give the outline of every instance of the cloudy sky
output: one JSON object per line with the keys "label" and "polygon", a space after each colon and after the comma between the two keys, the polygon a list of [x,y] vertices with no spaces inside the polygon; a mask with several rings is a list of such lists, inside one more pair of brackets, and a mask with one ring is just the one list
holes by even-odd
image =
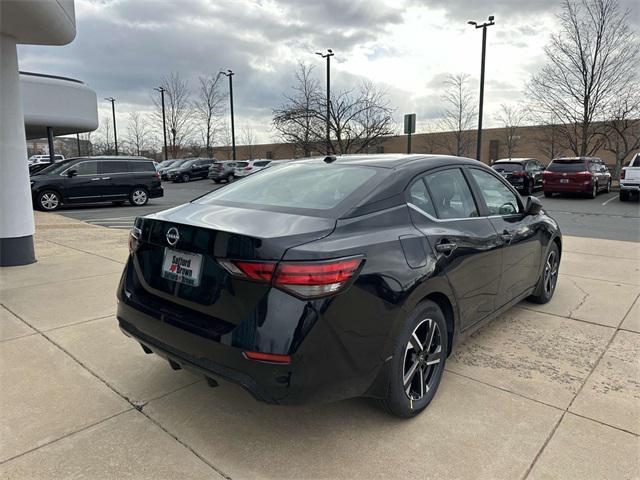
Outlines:
{"label": "cloudy sky", "polygon": [[[254,129],[260,142],[270,142],[276,137],[270,126],[271,110],[282,102],[282,97],[293,83],[294,70],[300,61],[319,65],[316,72],[323,83],[324,63],[312,53],[329,47],[335,51],[332,63],[332,90],[356,87],[362,79],[370,79],[387,91],[399,125],[404,113],[415,112],[423,129],[436,118],[441,108],[442,81],[448,73],[468,72],[473,91],[477,91],[480,62],[481,32],[466,24],[467,20],[483,21],[489,15],[495,15],[497,24],[489,29],[485,100],[485,125],[496,126],[495,114],[501,103],[513,103],[522,99],[522,90],[530,75],[543,62],[543,48],[556,26],[554,15],[558,12],[561,0],[312,0],[234,0],[76,0],[77,37],[70,45],[62,47],[19,46],[20,70],[70,76],[84,81],[97,91],[99,99],[110,95],[117,99],[119,125],[126,124],[128,111],[150,112],[153,108],[151,96],[161,77],[172,71],[180,72],[195,88],[198,76],[216,74],[222,67],[235,70],[234,93],[237,129],[248,126]],[[108,102],[99,100],[100,119],[110,114]],[[632,23],[637,25],[638,11],[632,11]],[[622,0],[623,6],[630,7],[634,0]]]}

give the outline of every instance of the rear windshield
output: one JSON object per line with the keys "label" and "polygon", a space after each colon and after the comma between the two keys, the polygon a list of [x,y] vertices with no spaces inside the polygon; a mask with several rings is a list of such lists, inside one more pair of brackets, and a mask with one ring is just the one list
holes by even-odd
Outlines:
{"label": "rear windshield", "polygon": [[254,163],[254,166],[256,166],[260,167],[268,165],[271,162],[269,161],[259,161]]}
{"label": "rear windshield", "polygon": [[248,166],[248,162],[238,162],[233,166],[238,167],[244,167]]}
{"label": "rear windshield", "polygon": [[548,171],[557,172],[578,172],[588,170],[587,164],[584,160],[577,159],[573,160],[555,160],[551,162],[547,168]]}
{"label": "rear windshield", "polygon": [[323,165],[303,163],[276,166],[263,170],[236,183],[230,184],[199,199],[199,203],[229,204],[245,207],[283,207],[290,211],[305,210],[327,211],[337,207],[348,198],[372,187],[368,183],[380,172],[376,168],[347,165]]}
{"label": "rear windshield", "polygon": [[511,172],[520,171],[523,169],[523,165],[519,163],[497,163],[492,166],[492,167],[495,171],[502,172]]}

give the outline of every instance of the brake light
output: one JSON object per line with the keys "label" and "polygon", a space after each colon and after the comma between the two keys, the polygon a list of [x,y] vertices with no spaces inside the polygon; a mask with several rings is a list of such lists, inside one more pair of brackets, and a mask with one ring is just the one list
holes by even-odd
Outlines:
{"label": "brake light", "polygon": [[527,175],[525,171],[516,171],[512,173],[513,176],[522,177],[528,176]]}
{"label": "brake light", "polygon": [[250,170],[253,168],[250,166],[246,166],[248,167],[244,167],[244,170]]}
{"label": "brake light", "polygon": [[155,173],[155,177],[157,180],[161,180],[161,177],[159,172],[157,170]]}
{"label": "brake light", "polygon": [[624,169],[622,169],[620,173],[620,177],[618,178],[622,179],[620,180],[625,179],[626,170]]}
{"label": "brake light", "polygon": [[272,363],[287,364],[291,364],[291,359],[290,355],[277,354],[258,352],[244,351],[244,355],[247,359],[265,362]]}
{"label": "brake light", "polygon": [[290,292],[299,297],[306,298],[313,298],[320,297],[334,293],[342,289],[358,270],[362,262],[362,258],[349,258],[328,261],[312,262],[303,261],[293,262],[255,262],[220,260],[220,264],[233,275],[270,283],[277,287]]}
{"label": "brake light", "polygon": [[129,250],[130,254],[135,253],[139,247],[140,242],[141,230],[140,228],[134,226],[130,231],[128,244],[129,246]]}

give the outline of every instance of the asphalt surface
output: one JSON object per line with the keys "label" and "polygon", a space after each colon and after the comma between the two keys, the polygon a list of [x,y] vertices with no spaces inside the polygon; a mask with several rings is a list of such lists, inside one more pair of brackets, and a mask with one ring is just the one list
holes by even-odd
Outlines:
{"label": "asphalt surface", "polygon": [[[640,241],[640,203],[637,197],[627,202],[619,202],[618,193],[614,191],[608,194],[601,193],[594,199],[578,196],[555,196],[551,198],[544,198],[541,191],[536,193],[543,203],[545,209],[560,225],[563,234],[573,236],[629,241]],[[144,207],[132,207],[128,203],[122,206],[114,206],[110,204],[66,207],[60,210],[61,214],[93,224],[115,229],[130,229],[136,216],[141,216],[173,207],[189,201],[196,197],[220,187],[209,180],[200,180],[185,184],[164,182],[165,197],[153,199]]]}

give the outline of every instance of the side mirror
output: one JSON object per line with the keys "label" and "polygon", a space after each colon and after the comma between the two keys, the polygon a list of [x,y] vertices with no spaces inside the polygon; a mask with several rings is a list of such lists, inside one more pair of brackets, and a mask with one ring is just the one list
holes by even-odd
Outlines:
{"label": "side mirror", "polygon": [[528,196],[526,201],[525,212],[526,215],[538,215],[542,208],[542,203],[537,197],[533,196]]}
{"label": "side mirror", "polygon": [[77,170],[73,169],[72,169],[68,171],[67,174],[68,177],[71,178],[77,175],[78,174]]}

